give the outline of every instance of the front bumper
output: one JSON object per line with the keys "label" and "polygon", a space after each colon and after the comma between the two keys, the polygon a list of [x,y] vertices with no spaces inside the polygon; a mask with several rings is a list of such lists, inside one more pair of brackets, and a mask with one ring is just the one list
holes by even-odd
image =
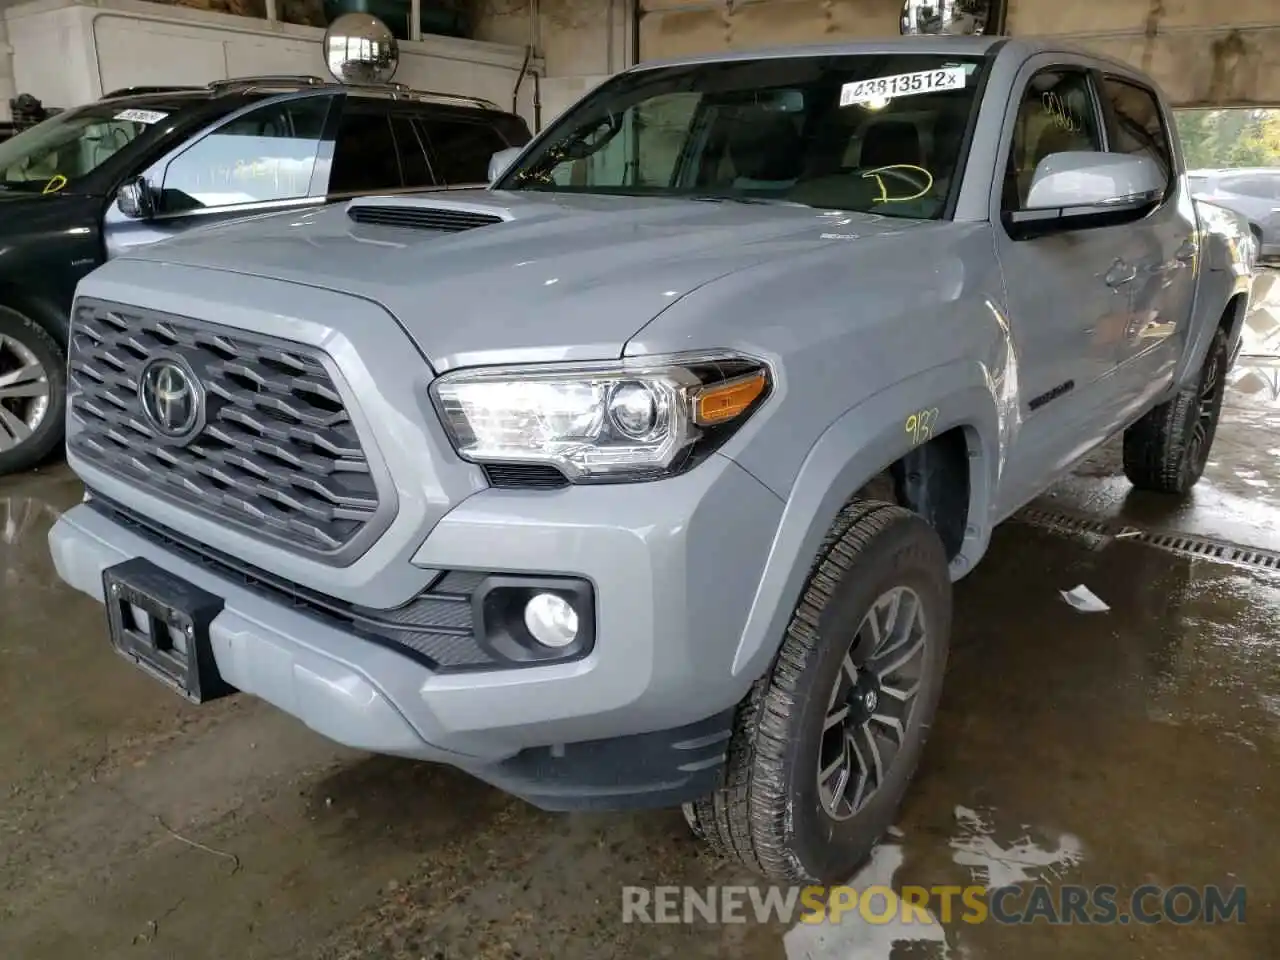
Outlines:
{"label": "front bumper", "polygon": [[709,791],[723,759],[732,711],[753,678],[733,675],[731,665],[782,510],[779,498],[734,463],[716,455],[686,475],[658,482],[529,492],[486,490],[463,501],[439,522],[414,557],[414,566],[448,570],[489,570],[586,578],[595,589],[596,639],[590,655],[572,662],[444,674],[384,645],[374,644],[250,586],[243,578],[200,562],[84,503],[65,514],[51,530],[50,544],[58,574],[72,586],[102,602],[102,570],[135,557],[145,558],[226,601],[209,632],[218,671],[227,682],[284,710],[335,741],[365,750],[450,763],[547,808],[664,805]]}

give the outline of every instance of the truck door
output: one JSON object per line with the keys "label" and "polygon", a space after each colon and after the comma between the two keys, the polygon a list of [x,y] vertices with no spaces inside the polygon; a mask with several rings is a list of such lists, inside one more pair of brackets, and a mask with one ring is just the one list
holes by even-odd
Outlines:
{"label": "truck door", "polygon": [[1187,341],[1193,303],[1198,251],[1197,223],[1188,183],[1178,176],[1169,124],[1155,92],[1137,80],[1108,74],[1101,78],[1102,105],[1107,118],[1109,151],[1144,155],[1155,161],[1165,173],[1168,186],[1158,207],[1126,227],[1132,238],[1132,252],[1126,259],[1126,270],[1132,272],[1130,319],[1116,345],[1117,379],[1126,400],[1116,406],[1114,427],[1121,427],[1168,385]]}
{"label": "truck door", "polygon": [[1009,496],[1035,492],[1101,437],[1104,412],[1116,403],[1116,344],[1130,320],[1128,262],[1132,256],[1129,226],[1087,225],[1066,221],[1032,231],[1020,230],[1010,215],[1024,208],[1037,165],[1049,155],[1066,151],[1100,151],[1105,149],[1105,128],[1090,67],[1043,54],[1030,60],[1020,72],[1017,101],[1009,107],[1002,141],[1006,159],[1003,180],[993,191],[993,228],[1006,287],[1008,319],[1017,350],[1021,424]]}

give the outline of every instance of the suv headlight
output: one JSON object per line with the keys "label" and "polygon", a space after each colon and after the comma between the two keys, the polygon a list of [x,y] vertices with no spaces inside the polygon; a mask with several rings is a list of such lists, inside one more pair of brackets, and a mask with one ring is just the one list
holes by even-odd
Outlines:
{"label": "suv headlight", "polygon": [[659,478],[686,470],[731,435],[766,397],[772,384],[766,364],[740,355],[701,355],[633,359],[594,364],[548,364],[465,370],[439,377],[431,386],[432,395],[454,447],[462,458],[478,464],[535,464],[555,467],[574,483],[634,481]]}

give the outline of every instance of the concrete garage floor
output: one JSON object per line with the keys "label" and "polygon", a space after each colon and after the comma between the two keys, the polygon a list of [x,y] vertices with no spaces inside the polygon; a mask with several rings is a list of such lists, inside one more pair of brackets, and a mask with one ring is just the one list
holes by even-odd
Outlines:
{"label": "concrete garage floor", "polygon": [[[1125,892],[1142,884],[1248,887],[1245,924],[1126,926],[868,926],[850,916],[838,927],[741,924],[651,926],[621,923],[621,886],[735,884],[751,878],[700,853],[677,813],[547,816],[451,770],[362,755],[335,747],[283,715],[244,696],[191,708],[118,659],[107,647],[100,608],[56,583],[44,542],[52,518],[80,497],[64,467],[0,483],[0,954],[16,958],[551,958],[723,957],[852,960],[941,957],[1061,960],[1143,957],[1247,960],[1274,956],[1280,921],[1280,574],[1171,553],[1127,538],[1010,522],[998,531],[989,557],[958,589],[956,638],[940,716],[895,836],[879,848],[857,883],[1115,885]],[[1114,526],[1189,530],[1261,547],[1280,546],[1280,400],[1236,389],[1215,449],[1213,465],[1190,505],[1175,509],[1128,490],[1106,450],[1037,506],[1115,520]],[[1111,604],[1108,613],[1080,614],[1058,594],[1082,582]]]}

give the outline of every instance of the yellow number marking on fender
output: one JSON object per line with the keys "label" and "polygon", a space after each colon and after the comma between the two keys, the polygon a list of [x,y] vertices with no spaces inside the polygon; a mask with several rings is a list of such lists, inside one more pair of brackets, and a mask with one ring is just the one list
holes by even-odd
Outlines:
{"label": "yellow number marking on fender", "polygon": [[911,437],[913,446],[926,442],[933,438],[935,425],[939,414],[938,408],[931,408],[915,412],[908,416],[904,425],[905,432]]}

